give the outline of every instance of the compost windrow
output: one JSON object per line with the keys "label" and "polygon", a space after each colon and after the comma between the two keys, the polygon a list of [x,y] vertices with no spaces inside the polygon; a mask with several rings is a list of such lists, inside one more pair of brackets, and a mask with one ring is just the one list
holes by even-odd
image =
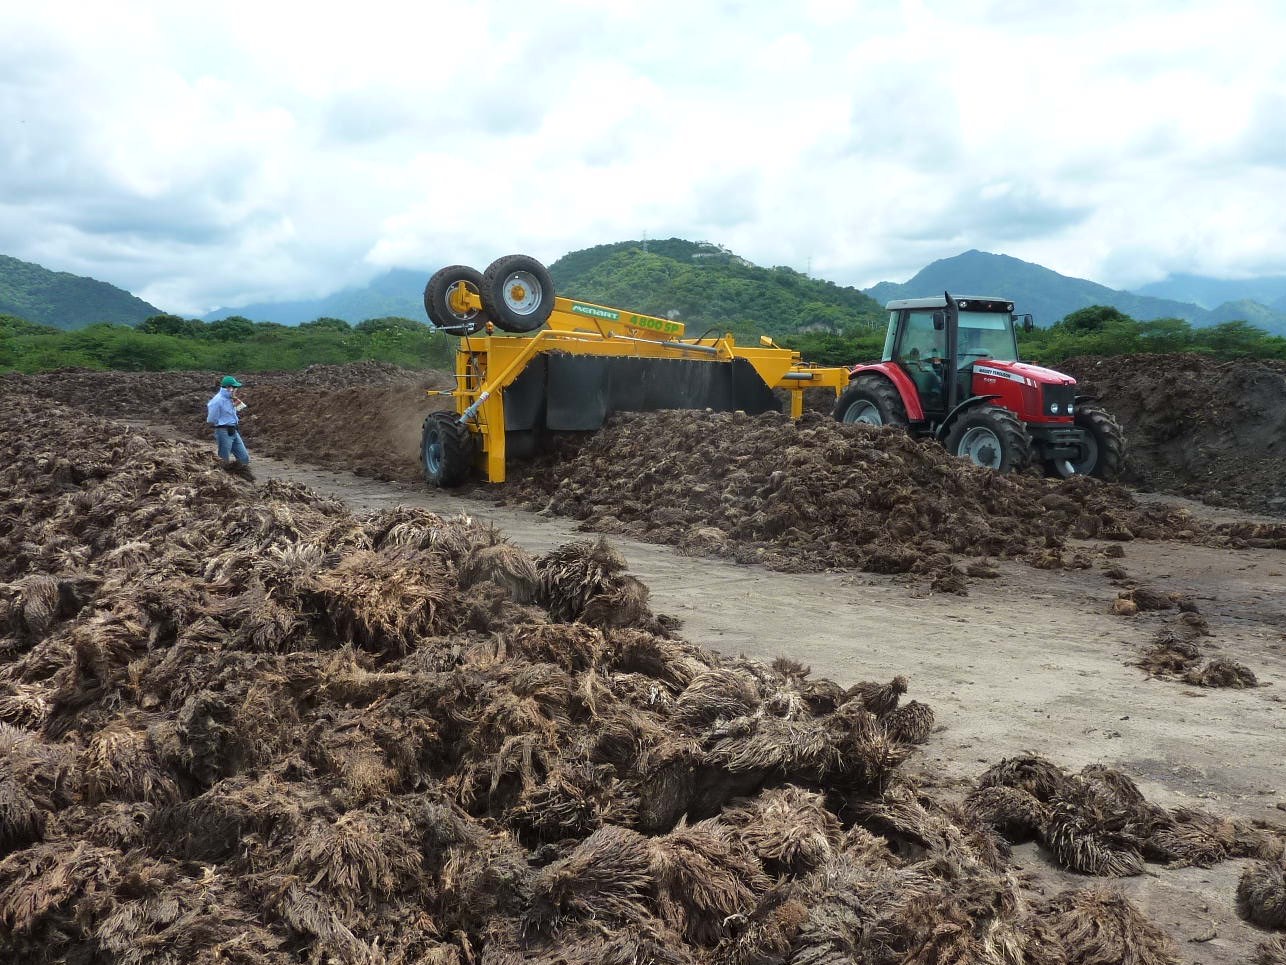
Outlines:
{"label": "compost windrow", "polygon": [[993,962],[997,946],[1028,962],[1179,961],[1171,940],[1120,893],[1089,886],[1051,896],[1029,890],[1009,859],[1007,835],[1035,834],[1059,862],[1093,875],[1137,873],[1144,860],[1208,862],[1237,854],[1278,861],[1281,839],[1260,829],[1151,808],[1125,776],[1105,768],[1073,775],[1034,759],[998,763],[963,808],[913,776],[905,761],[933,729],[933,710],[906,695],[906,678],[841,687],[785,656],[769,664],[718,657],[681,639],[608,543],[584,540],[534,559],[490,528],[406,507],[363,517],[292,483],[255,484],[219,469],[205,447],[169,440],[12,391],[0,400],[0,957],[7,961],[454,963],[495,962],[823,962],[842,954],[870,962]]}

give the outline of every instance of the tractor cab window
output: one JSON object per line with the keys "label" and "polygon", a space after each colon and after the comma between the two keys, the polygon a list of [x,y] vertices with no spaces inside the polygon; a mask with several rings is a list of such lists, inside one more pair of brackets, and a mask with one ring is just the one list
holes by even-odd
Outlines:
{"label": "tractor cab window", "polygon": [[882,361],[890,361],[894,359],[894,348],[897,331],[898,312],[892,310],[890,313],[889,323],[881,357]]}
{"label": "tractor cab window", "polygon": [[981,359],[989,358],[999,361],[1016,361],[1018,357],[1017,348],[1011,316],[1006,313],[961,312],[959,316],[958,335],[958,367],[963,367]]}
{"label": "tractor cab window", "polygon": [[907,313],[895,359],[913,380],[927,408],[936,408],[943,389],[942,370],[942,361],[946,355],[946,332],[935,330],[933,323],[933,309],[913,310]]}

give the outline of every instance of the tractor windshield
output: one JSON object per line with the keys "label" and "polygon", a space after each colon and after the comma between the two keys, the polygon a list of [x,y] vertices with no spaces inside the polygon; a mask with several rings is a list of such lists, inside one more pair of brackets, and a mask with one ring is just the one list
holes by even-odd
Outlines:
{"label": "tractor windshield", "polygon": [[1012,317],[1006,313],[970,312],[964,311],[959,313],[958,333],[958,366],[962,367],[984,357],[1000,361],[1018,361],[1018,355]]}

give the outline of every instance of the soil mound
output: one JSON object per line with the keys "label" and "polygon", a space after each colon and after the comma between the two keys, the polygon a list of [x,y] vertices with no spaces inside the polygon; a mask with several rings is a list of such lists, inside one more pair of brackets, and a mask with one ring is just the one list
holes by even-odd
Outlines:
{"label": "soil mound", "polygon": [[1140,487],[1190,496],[1214,505],[1234,506],[1255,511],[1286,514],[1286,362],[1266,360],[1222,361],[1190,354],[1074,358],[1058,366],[1076,377],[1088,393],[1097,395],[1121,422],[1127,434],[1128,450],[1125,480]]}
{"label": "soil mound", "polygon": [[[429,410],[450,407],[450,399],[426,397],[426,390],[450,389],[453,377],[443,372],[410,370],[385,363],[366,361],[340,365],[315,365],[296,372],[254,373],[242,376],[245,386],[241,393],[249,408],[243,413],[243,432],[252,453],[258,452],[383,479],[415,480],[423,477],[417,460],[422,421]],[[30,376],[11,375],[4,378],[8,386],[108,417],[170,424],[196,439],[207,440],[210,434],[204,420],[205,406],[224,372],[129,373],[70,369]]]}
{"label": "soil mound", "polygon": [[1069,537],[1119,541],[1137,538],[1232,542],[1243,539],[1286,548],[1286,527],[1265,526],[1243,532],[1208,527],[1176,507],[1142,507],[1125,489],[1084,477],[1056,481],[1032,475],[1002,475],[970,466],[930,442],[913,440],[903,433],[860,425],[842,425],[821,414],[807,414],[797,423],[775,413],[758,416],[672,411],[613,417],[603,431],[588,437],[561,437],[544,456],[518,470],[500,492],[507,501],[585,521],[587,527],[784,570],[808,571],[834,567],[929,576],[938,589],[962,592],[968,574],[958,556],[1019,558],[1043,568],[1088,567],[1092,560],[1067,548]]}
{"label": "soil mound", "polygon": [[[989,825],[916,784],[900,765],[933,720],[926,706],[900,702],[906,678],[845,689],[784,658],[769,665],[719,658],[677,638],[609,545],[577,542],[534,560],[486,527],[403,508],[361,518],[296,485],[251,483],[215,468],[205,447],[167,441],[14,392],[1,396],[0,529],[0,960],[38,963],[88,960],[384,963],[559,962],[715,963],[861,961],[990,962],[1000,946],[1013,961],[1090,962],[1082,935],[1111,945],[1091,960],[1173,961],[1173,946],[1122,896],[1096,890],[1066,892],[1049,901],[1026,888]],[[1097,811],[1080,817],[1079,834],[1093,834]],[[1073,783],[1046,764],[1051,789]]]}

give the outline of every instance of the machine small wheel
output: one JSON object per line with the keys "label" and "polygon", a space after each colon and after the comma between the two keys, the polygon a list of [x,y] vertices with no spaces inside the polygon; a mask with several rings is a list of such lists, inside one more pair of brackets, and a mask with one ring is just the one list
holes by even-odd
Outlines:
{"label": "machine small wheel", "polygon": [[487,313],[497,326],[510,333],[526,333],[540,328],[549,318],[554,306],[554,285],[547,268],[535,259],[524,255],[508,255],[495,260],[483,273],[481,291],[482,303]]}
{"label": "machine small wheel", "polygon": [[423,423],[421,454],[423,467],[426,480],[433,485],[446,488],[460,485],[468,479],[474,464],[475,446],[469,429],[460,423],[458,415],[453,412],[442,411],[430,413]]}
{"label": "machine small wheel", "polygon": [[427,316],[434,326],[445,332],[463,337],[476,333],[490,320],[485,309],[461,309],[452,303],[454,298],[462,289],[480,297],[483,284],[483,275],[475,269],[460,265],[444,267],[430,277],[424,292],[424,304]]}

